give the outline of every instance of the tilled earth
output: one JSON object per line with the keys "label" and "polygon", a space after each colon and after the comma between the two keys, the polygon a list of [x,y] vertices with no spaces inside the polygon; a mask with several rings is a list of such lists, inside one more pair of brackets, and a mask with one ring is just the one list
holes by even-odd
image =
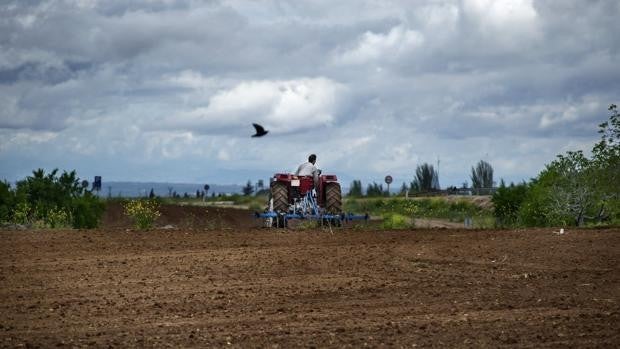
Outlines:
{"label": "tilled earth", "polygon": [[300,229],[284,230],[252,228],[248,220],[236,226],[234,217],[248,217],[248,212],[222,212],[219,217],[229,217],[229,224],[175,225],[166,229],[134,231],[110,216],[104,228],[96,230],[0,231],[0,347],[344,347],[378,346],[397,347],[620,347],[620,229],[592,230],[569,230],[561,236],[551,230],[513,230],[417,229],[406,231],[382,231],[367,229]]}

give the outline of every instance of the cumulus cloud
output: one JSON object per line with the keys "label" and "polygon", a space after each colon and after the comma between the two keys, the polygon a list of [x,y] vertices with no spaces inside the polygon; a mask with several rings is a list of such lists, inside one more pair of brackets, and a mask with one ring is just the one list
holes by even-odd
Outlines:
{"label": "cumulus cloud", "polygon": [[479,21],[479,25],[486,30],[498,30],[507,32],[520,31],[530,31],[538,16],[532,0],[507,0],[503,1],[485,0],[465,0],[463,3],[463,9],[465,13],[469,13],[476,17]]}
{"label": "cumulus cloud", "polygon": [[[202,133],[220,133],[227,128],[230,132],[232,128],[246,127],[254,122],[261,123],[274,134],[305,130],[309,130],[318,126],[325,126],[333,124],[337,120],[339,109],[339,104],[344,102],[345,87],[338,83],[325,78],[304,78],[295,80],[269,81],[249,81],[241,82],[229,89],[219,91],[210,97],[207,106],[197,108],[188,112],[175,115],[172,119],[162,122],[159,126],[169,129],[179,127],[198,131]],[[183,74],[180,80],[193,86],[202,86],[202,79],[195,75]]]}
{"label": "cumulus cloud", "polygon": [[334,59],[336,63],[345,64],[364,64],[362,63],[389,61],[401,59],[405,55],[410,54],[424,43],[424,36],[419,32],[405,28],[401,25],[391,28],[389,32],[384,34],[380,33],[366,32],[358,39],[354,47],[338,54]]}

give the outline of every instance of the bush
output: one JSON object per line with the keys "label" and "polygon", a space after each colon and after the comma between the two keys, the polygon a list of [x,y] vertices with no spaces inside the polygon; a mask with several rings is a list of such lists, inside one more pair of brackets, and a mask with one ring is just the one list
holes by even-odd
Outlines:
{"label": "bush", "polygon": [[382,227],[385,229],[402,229],[411,227],[411,225],[408,221],[408,218],[403,215],[395,213],[388,213],[383,215],[383,220]]}
{"label": "bush", "polygon": [[105,207],[101,200],[86,190],[81,184],[75,171],[68,172],[64,171],[59,177],[57,168],[46,175],[44,169],[38,169],[25,179],[18,182],[14,190],[5,182],[0,184],[0,221],[10,221],[20,224],[32,224],[36,227],[43,227],[56,228],[72,226],[76,228],[94,228],[98,226]]}
{"label": "bush", "polygon": [[6,222],[11,220],[11,211],[15,204],[15,194],[11,189],[10,184],[3,180],[0,184],[0,222]]}
{"label": "bush", "polygon": [[518,224],[519,212],[528,192],[528,186],[524,183],[516,185],[512,184],[509,186],[505,186],[503,182],[493,196],[492,200],[494,207],[494,215],[499,226],[514,226]]}
{"label": "bush", "polygon": [[21,203],[17,203],[11,215],[12,215],[12,222],[18,224],[25,224],[29,223],[29,218],[31,210],[30,205],[26,202],[19,202]]}
{"label": "bush", "polygon": [[98,227],[105,209],[105,205],[97,196],[93,195],[89,192],[87,192],[82,196],[74,199],[72,207],[72,219],[73,227],[79,229],[90,229]]}
{"label": "bush", "polygon": [[137,200],[131,200],[124,204],[124,213],[128,216],[133,219],[135,227],[139,229],[148,229],[152,227],[154,222],[161,214],[158,209],[159,205],[157,201],[144,199]]}
{"label": "bush", "polygon": [[44,221],[45,225],[50,228],[65,228],[71,226],[71,216],[69,212],[64,209],[60,208],[52,208],[46,213]]}

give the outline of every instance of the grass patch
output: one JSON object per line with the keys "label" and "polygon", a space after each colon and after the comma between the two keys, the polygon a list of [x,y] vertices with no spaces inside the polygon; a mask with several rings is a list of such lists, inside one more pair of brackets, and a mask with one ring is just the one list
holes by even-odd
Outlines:
{"label": "grass patch", "polygon": [[413,198],[409,199],[401,198],[349,198],[345,199],[344,208],[346,212],[367,213],[373,216],[380,216],[384,218],[384,226],[387,227],[403,225],[403,219],[410,222],[414,218],[441,219],[459,223],[464,222],[467,217],[472,218],[473,223],[473,227],[485,228],[494,226],[495,222],[492,209],[483,207],[476,204],[473,200],[466,198],[448,199],[444,197],[431,197],[429,198]]}

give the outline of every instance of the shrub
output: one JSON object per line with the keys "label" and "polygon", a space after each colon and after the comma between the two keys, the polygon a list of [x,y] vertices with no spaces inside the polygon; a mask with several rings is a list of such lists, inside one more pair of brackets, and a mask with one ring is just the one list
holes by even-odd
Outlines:
{"label": "shrub", "polygon": [[0,181],[0,222],[5,222],[11,220],[11,211],[15,204],[15,196],[13,191],[12,191],[9,183],[5,181]]}
{"label": "shrub", "polygon": [[408,228],[412,225],[408,222],[408,218],[403,215],[396,213],[388,213],[383,215],[383,220],[382,227],[385,229],[401,229]]}
{"label": "shrub", "polygon": [[492,200],[494,207],[494,215],[497,221],[497,224],[501,226],[514,226],[518,224],[519,212],[527,194],[528,188],[527,184],[524,183],[516,185],[512,184],[508,187],[502,182],[499,188],[493,195]]}
{"label": "shrub", "polygon": [[44,221],[45,225],[50,228],[65,228],[71,226],[71,217],[70,213],[66,210],[61,208],[52,208],[46,213]]}
{"label": "shrub", "polygon": [[23,180],[17,182],[16,187],[13,191],[7,183],[0,184],[0,220],[9,220],[21,224],[32,224],[36,227],[49,227],[53,228],[71,226],[75,228],[94,228],[98,226],[105,207],[102,201],[84,189],[75,171],[64,172],[58,176],[58,170],[56,169],[46,174],[43,169],[38,169]]}
{"label": "shrub", "polygon": [[105,204],[96,196],[87,191],[83,196],[78,197],[73,200],[72,211],[72,219],[73,227],[79,229],[90,229],[98,227],[105,209]]}
{"label": "shrub", "polygon": [[12,213],[12,221],[17,224],[25,224],[29,223],[29,220],[31,209],[30,205],[26,202],[19,202],[15,207]]}
{"label": "shrub", "polygon": [[134,220],[134,224],[136,228],[141,229],[148,229],[152,227],[154,222],[161,214],[158,209],[160,205],[154,200],[138,199],[140,200],[131,200],[124,204],[124,213],[128,216]]}

